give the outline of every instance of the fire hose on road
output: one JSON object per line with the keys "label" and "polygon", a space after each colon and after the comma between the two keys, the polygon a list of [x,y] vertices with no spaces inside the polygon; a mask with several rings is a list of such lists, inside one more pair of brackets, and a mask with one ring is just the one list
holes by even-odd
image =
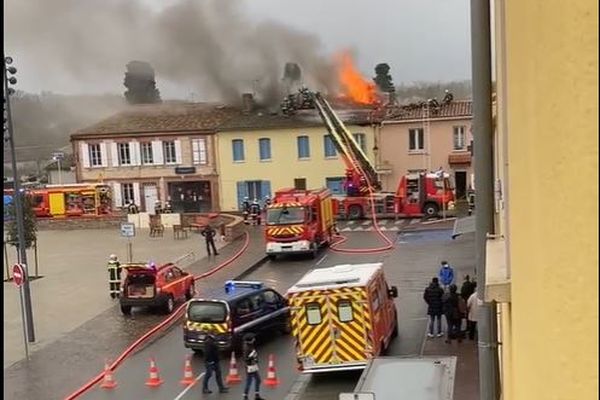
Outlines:
{"label": "fire hose on road", "polygon": [[[162,329],[169,326],[174,322],[178,320],[187,303],[183,303],[169,317],[162,321],[140,337],[117,357],[113,363],[109,366],[108,370],[114,372],[118,366],[142,344],[149,339],[156,333]],[[250,237],[246,231],[244,243],[240,249],[230,258],[212,269],[194,277],[195,281],[208,277],[219,271],[229,265],[243,254],[248,247]],[[77,390],[65,398],[65,400],[72,400],[77,398],[91,389],[95,385],[101,381],[104,375],[105,371],[103,371],[82,386]]]}

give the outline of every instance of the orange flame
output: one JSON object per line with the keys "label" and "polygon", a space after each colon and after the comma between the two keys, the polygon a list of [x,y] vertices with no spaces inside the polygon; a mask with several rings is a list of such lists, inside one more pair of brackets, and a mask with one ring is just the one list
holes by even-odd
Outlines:
{"label": "orange flame", "polygon": [[375,103],[377,99],[375,84],[364,78],[356,68],[353,60],[351,56],[348,52],[344,52],[337,55],[338,74],[338,78],[343,91],[344,97],[347,97],[358,103],[367,104]]}

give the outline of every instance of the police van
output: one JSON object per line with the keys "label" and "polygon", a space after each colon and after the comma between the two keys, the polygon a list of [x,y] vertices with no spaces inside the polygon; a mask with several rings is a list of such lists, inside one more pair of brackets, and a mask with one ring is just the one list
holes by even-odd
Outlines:
{"label": "police van", "polygon": [[227,281],[223,287],[207,293],[201,297],[196,297],[189,301],[186,310],[183,331],[184,346],[200,353],[204,348],[205,339],[209,335],[214,336],[216,344],[222,351],[240,350],[244,336],[251,334],[256,335],[267,332],[280,331],[286,334],[290,332],[289,315],[289,309],[286,299],[273,289],[265,287],[263,283],[254,281]]}
{"label": "police van", "polygon": [[397,288],[388,286],[381,263],[370,263],[366,264],[348,264],[311,270],[286,292],[290,307],[292,332],[296,343],[296,352],[300,370],[304,373],[326,372],[338,370],[348,370],[363,369],[369,360],[385,352],[391,341],[398,333],[397,312],[394,300],[397,295]]}

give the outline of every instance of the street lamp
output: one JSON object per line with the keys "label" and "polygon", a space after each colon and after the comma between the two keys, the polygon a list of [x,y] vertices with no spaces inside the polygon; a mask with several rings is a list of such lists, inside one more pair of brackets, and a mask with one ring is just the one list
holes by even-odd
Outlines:
{"label": "street lamp", "polygon": [[17,168],[16,153],[15,149],[14,136],[10,104],[10,96],[15,93],[14,89],[9,87],[9,83],[14,86],[17,82],[15,75],[18,69],[11,65],[14,60],[10,57],[3,57],[4,63],[3,67],[4,83],[4,141],[10,143],[11,161],[13,173],[14,191],[14,198],[13,198],[16,214],[16,222],[17,226],[19,263],[22,264],[24,270],[23,285],[23,300],[25,312],[25,320],[28,341],[32,343],[35,342],[35,336],[32,310],[26,249],[25,244],[24,216],[23,211],[23,193],[20,186],[20,179]]}

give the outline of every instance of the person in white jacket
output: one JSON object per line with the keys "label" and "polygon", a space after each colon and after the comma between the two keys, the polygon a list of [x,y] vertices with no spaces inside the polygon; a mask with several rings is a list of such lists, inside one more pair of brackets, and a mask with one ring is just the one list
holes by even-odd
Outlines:
{"label": "person in white jacket", "polygon": [[475,286],[475,291],[471,294],[467,301],[467,326],[468,336],[469,340],[474,340],[476,335],[477,330],[477,326],[478,306],[482,305],[482,301],[478,299],[477,294],[477,290]]}

